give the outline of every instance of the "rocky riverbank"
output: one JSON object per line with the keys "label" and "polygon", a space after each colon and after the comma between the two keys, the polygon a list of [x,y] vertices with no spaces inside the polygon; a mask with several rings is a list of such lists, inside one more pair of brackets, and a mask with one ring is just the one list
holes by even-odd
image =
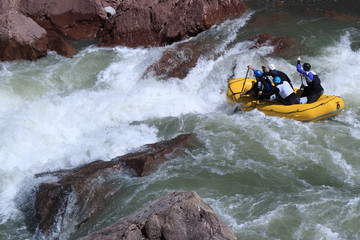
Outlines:
{"label": "rocky riverbank", "polygon": [[[39,184],[35,202],[36,216],[38,237],[53,239],[65,228],[78,229],[84,223],[101,211],[111,199],[114,194],[119,194],[121,189],[111,189],[111,181],[118,177],[118,172],[123,170],[124,174],[140,177],[153,173],[160,164],[173,158],[177,154],[190,146],[196,139],[195,134],[183,134],[172,139],[144,146],[140,151],[131,153],[115,158],[110,161],[97,161],[72,169],[37,174],[36,177],[45,180]],[[230,228],[223,223],[209,205],[204,202],[195,192],[174,192],[155,200],[133,213],[110,226],[81,238],[85,240],[96,239],[160,239],[236,239]]]}
{"label": "rocky riverbank", "polygon": [[[114,158],[110,161],[103,161],[99,160],[73,169],[61,170],[54,172],[48,172],[37,174],[36,177],[42,180],[36,193],[35,204],[37,228],[40,235],[47,237],[51,236],[55,237],[70,222],[73,228],[79,228],[81,224],[85,222],[98,212],[101,211],[114,194],[118,194],[122,189],[111,189],[111,183],[118,175],[119,171],[123,171],[123,174],[140,177],[153,173],[161,163],[170,160],[179,152],[190,146],[196,139],[195,135],[191,134],[183,134],[172,139],[144,146],[138,151]],[[62,221],[65,217],[68,221]]]}
{"label": "rocky riverbank", "polygon": [[216,0],[207,1],[203,0],[189,1],[191,0],[181,1],[174,0],[168,1],[129,1],[107,0],[66,0],[58,2],[42,0],[21,0],[17,1],[5,0],[0,3],[0,61],[9,61],[21,59],[34,60],[47,55],[47,51],[52,50],[63,56],[71,57],[75,52],[67,40],[93,39],[97,37],[99,46],[111,46],[120,45],[132,47],[149,46],[161,46],[188,38],[208,29],[215,24],[218,24],[228,19],[241,16],[246,8],[244,4],[239,0],[224,1]]}

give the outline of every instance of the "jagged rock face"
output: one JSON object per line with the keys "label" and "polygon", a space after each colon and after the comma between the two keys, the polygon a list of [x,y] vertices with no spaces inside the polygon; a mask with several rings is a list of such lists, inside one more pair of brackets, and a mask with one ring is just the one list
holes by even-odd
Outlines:
{"label": "jagged rock face", "polygon": [[[54,50],[59,54],[64,56],[71,57],[75,52],[66,40],[92,39],[96,37],[99,31],[103,26],[108,17],[104,7],[117,8],[118,0],[67,0],[59,1],[37,0],[19,0],[15,1],[7,0],[0,1],[0,13],[7,17],[10,15],[11,19],[4,23],[0,29],[1,42],[0,53],[3,53],[0,59],[2,61],[8,61],[20,59],[36,60],[40,57],[47,55],[47,50]],[[31,40],[31,42],[20,42],[15,37],[31,38],[36,35],[36,40]],[[46,34],[40,39],[36,34],[41,30]],[[19,34],[19,29],[21,29],[21,34]],[[29,21],[30,18],[35,21]]]}
{"label": "jagged rock face", "polygon": [[47,49],[56,51],[59,54],[64,56],[71,57],[75,54],[75,50],[71,48],[67,40],[91,39],[96,37],[98,32],[103,26],[107,19],[107,15],[104,9],[104,7],[112,6],[117,7],[117,0],[86,0],[88,1],[78,0],[48,1],[49,0],[19,0],[19,12],[32,18],[42,27],[48,32],[49,44]]}
{"label": "jagged rock face", "polygon": [[54,234],[63,228],[66,223],[61,221],[66,213],[67,222],[72,222],[72,224],[80,224],[88,219],[93,215],[101,210],[114,193],[114,192],[104,180],[109,178],[123,168],[131,170],[137,176],[143,176],[149,174],[157,168],[163,162],[170,159],[172,153],[182,149],[194,139],[195,135],[191,134],[184,134],[176,137],[176,138],[152,144],[146,145],[141,151],[114,158],[110,161],[103,161],[99,160],[73,169],[37,174],[36,177],[56,177],[55,181],[47,181],[39,185],[39,189],[35,201],[35,206],[39,232],[47,236]]}
{"label": "jagged rock face", "polygon": [[18,6],[17,2],[16,2],[12,0],[1,0],[0,3],[0,14],[12,13],[16,13]]}
{"label": "jagged rock face", "polygon": [[[67,0],[59,1],[37,0],[2,0],[0,4],[0,14],[16,13],[32,18],[39,26],[47,31],[48,44],[47,48],[70,58],[75,53],[66,40],[94,39],[99,35],[99,46],[109,46],[122,45],[133,47],[163,46],[193,36],[208,29],[215,24],[219,24],[227,19],[241,16],[245,9],[245,5],[239,0],[168,0],[164,1],[156,0],[129,0],[125,1],[115,0]],[[5,39],[2,45],[16,47],[10,39]],[[44,55],[42,53],[25,59],[33,60]],[[26,46],[16,45],[20,51],[27,51]],[[17,58],[11,59],[6,57],[6,60],[16,60]]]}
{"label": "jagged rock face", "polygon": [[177,0],[169,0],[165,1],[153,0],[144,1],[132,0],[121,2],[117,10],[117,15],[109,22],[105,26],[104,30],[100,33],[99,42],[99,46],[104,46],[125,45],[131,47],[146,46],[161,46],[193,36],[208,29],[215,24],[219,24],[227,19],[241,16],[245,9],[245,5],[239,0]]}
{"label": "jagged rock face", "polygon": [[46,56],[47,52],[48,38],[45,30],[38,25],[30,18],[17,13],[8,13],[0,15],[0,60],[5,61],[21,59],[34,60],[40,58],[38,57]]}
{"label": "jagged rock face", "polygon": [[142,239],[162,240],[185,239],[202,239],[233,240],[237,239],[228,226],[222,222],[208,204],[201,200],[197,193],[193,192],[175,192],[164,196],[150,203],[128,216],[121,219],[112,225],[102,230],[93,233],[80,239],[82,240],[94,240],[100,239],[104,240],[117,239],[137,240]]}
{"label": "jagged rock face", "polygon": [[94,38],[99,30],[107,19],[107,15],[104,9],[107,5],[114,5],[117,3],[110,3],[106,4],[106,2],[117,2],[115,1],[93,0],[65,0],[59,1],[37,0],[20,0],[19,11],[26,15],[30,16],[38,22],[40,26],[47,28],[48,24],[51,23],[52,27],[69,39],[75,40],[89,38]]}

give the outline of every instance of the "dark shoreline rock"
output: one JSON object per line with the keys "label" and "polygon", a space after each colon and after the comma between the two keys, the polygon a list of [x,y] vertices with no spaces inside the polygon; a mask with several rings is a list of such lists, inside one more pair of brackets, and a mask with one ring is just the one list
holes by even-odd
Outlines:
{"label": "dark shoreline rock", "polygon": [[8,13],[0,15],[0,61],[7,61],[23,59],[31,60],[35,60],[39,58],[47,55],[48,38],[47,37],[46,31],[42,28],[34,21],[30,18],[20,14],[16,13]]}
{"label": "dark shoreline rock", "polygon": [[[68,57],[72,57],[76,51],[69,45],[68,40],[94,39],[99,37],[98,46],[112,46],[121,45],[131,47],[163,46],[193,36],[208,29],[215,24],[219,24],[228,19],[240,17],[246,8],[241,0],[231,0],[227,1],[217,0],[170,0],[166,1],[154,0],[129,0],[125,1],[113,0],[65,0],[56,2],[45,0],[20,0],[16,1],[4,0],[0,4],[0,16],[12,14],[20,19],[11,21],[17,24],[14,28],[9,28],[6,21],[1,23],[4,28],[0,28],[1,46],[0,52],[9,53],[4,57],[0,58],[1,61],[9,61],[21,59],[34,60],[46,55],[48,50],[55,50],[58,54]],[[27,31],[21,31],[27,35],[33,36],[33,32],[40,31],[45,31],[44,37],[41,50],[31,42],[21,45],[22,41],[13,44],[13,36],[17,29],[21,29],[23,22],[18,22],[26,17],[33,19],[37,24],[27,25]]]}
{"label": "dark shoreline rock", "polygon": [[185,240],[192,239],[235,240],[237,239],[228,226],[219,219],[213,209],[200,198],[196,192],[173,192],[158,199],[144,206],[140,209],[126,217],[122,218],[115,223],[105,228],[80,239],[83,240],[95,240],[100,239],[104,240],[117,239],[138,240],[142,239],[163,240]]}
{"label": "dark shoreline rock", "polygon": [[130,47],[137,47],[142,46],[146,47],[167,45],[196,35],[208,29],[212,26],[223,22],[228,19],[240,17],[247,7],[239,0],[232,0],[228,1],[218,0],[186,0],[180,1],[176,0],[162,1],[151,0],[153,1],[124,1],[120,3],[115,17],[105,24],[104,30],[99,33],[99,46],[109,46],[124,45]]}
{"label": "dark shoreline rock", "polygon": [[[78,226],[96,213],[103,209],[105,204],[114,194],[113,190],[108,188],[105,180],[123,169],[131,170],[135,176],[140,177],[151,173],[162,163],[171,159],[172,156],[186,147],[195,139],[195,134],[182,134],[172,139],[146,145],[138,152],[132,153],[119,157],[114,158],[110,161],[104,161],[98,160],[73,169],[63,170],[41,173],[36,175],[37,178],[43,177],[55,179],[57,180],[40,183],[35,202],[36,217],[38,225],[38,232],[42,235],[48,236],[56,234],[62,229],[67,222],[75,222]],[[66,222],[63,220],[66,213]]]}

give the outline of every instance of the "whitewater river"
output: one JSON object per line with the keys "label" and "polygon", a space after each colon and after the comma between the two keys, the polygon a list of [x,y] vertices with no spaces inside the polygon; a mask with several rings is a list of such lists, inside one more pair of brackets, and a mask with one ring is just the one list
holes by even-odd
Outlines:
{"label": "whitewater river", "polygon": [[[172,138],[182,133],[196,133],[198,139],[186,152],[162,165],[154,174],[141,178],[133,178],[123,173],[119,175],[118,185],[123,187],[124,193],[117,195],[102,213],[76,231],[70,225],[57,236],[61,239],[75,239],[102,228],[129,214],[147,203],[173,191],[196,191],[205,202],[209,204],[240,239],[360,239],[360,95],[360,16],[342,19],[293,11],[279,11],[265,14],[265,9],[250,9],[242,18],[229,21],[189,40],[208,44],[209,49],[184,79],[162,79],[152,74],[143,77],[147,67],[157,61],[163,52],[175,46],[145,49],[132,49],[124,47],[102,48],[85,43],[77,44],[79,51],[73,58],[65,58],[52,53],[36,62],[22,61],[0,63],[0,239],[37,239],[32,221],[34,194],[37,184],[34,174],[42,172],[75,167],[98,159],[107,160],[123,155],[144,145]],[[248,63],[258,68],[263,64],[272,63],[290,76],[297,88],[302,83],[294,65],[298,56],[309,62],[320,77],[326,94],[341,96],[345,103],[344,112],[332,118],[313,123],[304,123],[287,119],[266,116],[258,111],[232,114],[233,109],[225,99],[228,77],[245,77]],[[277,55],[272,54],[274,49],[268,46],[250,49],[251,39],[265,32],[275,37],[289,37],[293,42],[290,48]]]}

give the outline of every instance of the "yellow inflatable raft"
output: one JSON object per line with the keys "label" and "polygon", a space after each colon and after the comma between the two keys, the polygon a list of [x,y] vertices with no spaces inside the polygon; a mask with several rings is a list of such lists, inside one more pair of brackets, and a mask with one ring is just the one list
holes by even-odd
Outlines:
{"label": "yellow inflatable raft", "polygon": [[[252,95],[246,95],[240,96],[240,93],[243,93],[251,89],[256,80],[247,78],[238,78],[232,80],[228,83],[227,100],[233,105],[237,105],[237,110],[250,111],[256,108],[258,110],[266,114],[271,116],[284,117],[300,121],[308,122],[312,122],[333,116],[341,112],[344,107],[344,102],[339,96],[322,95],[316,102],[308,104],[304,104],[284,105],[278,102],[267,100],[258,100]],[[300,97],[302,90],[298,89],[294,89],[296,94]]]}

